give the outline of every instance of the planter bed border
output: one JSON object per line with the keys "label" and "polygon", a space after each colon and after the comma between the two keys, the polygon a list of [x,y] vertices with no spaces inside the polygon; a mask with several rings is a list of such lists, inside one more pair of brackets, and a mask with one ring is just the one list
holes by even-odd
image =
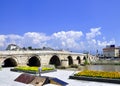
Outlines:
{"label": "planter bed border", "polygon": [[[22,72],[34,74],[39,73],[37,72],[31,71],[27,71],[14,69],[10,69],[11,71],[18,72]],[[56,69],[54,70],[42,71],[40,72],[42,73],[46,73],[58,71]]]}
{"label": "planter bed border", "polygon": [[73,79],[82,80],[91,81],[102,82],[113,83],[120,84],[120,79],[115,79],[103,78],[91,77],[81,76],[77,76],[71,75],[70,77],[69,75],[69,79]]}

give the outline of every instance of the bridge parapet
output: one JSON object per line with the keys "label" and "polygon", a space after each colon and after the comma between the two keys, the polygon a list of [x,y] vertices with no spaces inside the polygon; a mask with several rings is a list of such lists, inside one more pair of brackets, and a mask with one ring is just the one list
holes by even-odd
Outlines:
{"label": "bridge parapet", "polygon": [[14,55],[18,54],[16,55],[21,54],[61,54],[74,55],[79,55],[77,56],[81,55],[85,55],[87,54],[77,53],[64,51],[32,51],[28,50],[26,51],[0,51],[0,55]]}

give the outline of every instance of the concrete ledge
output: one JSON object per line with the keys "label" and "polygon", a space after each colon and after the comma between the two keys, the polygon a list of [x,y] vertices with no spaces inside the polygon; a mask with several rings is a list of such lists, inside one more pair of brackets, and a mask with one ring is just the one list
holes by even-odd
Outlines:
{"label": "concrete ledge", "polygon": [[82,80],[91,81],[102,82],[113,83],[120,84],[120,79],[115,79],[103,78],[91,77],[79,76],[69,76],[69,79],[73,79]]}
{"label": "concrete ledge", "polygon": [[[10,71],[19,72],[23,72],[27,73],[36,74],[36,72],[32,71],[26,71],[13,69],[10,69]],[[40,73],[45,73],[54,72],[58,70],[49,70],[47,71],[43,71]]]}

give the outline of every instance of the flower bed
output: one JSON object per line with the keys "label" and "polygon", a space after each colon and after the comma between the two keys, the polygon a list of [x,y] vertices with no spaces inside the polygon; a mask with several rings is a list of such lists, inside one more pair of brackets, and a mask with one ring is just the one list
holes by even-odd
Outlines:
{"label": "flower bed", "polygon": [[[30,73],[37,73],[38,71],[38,67],[34,67],[24,66],[20,66],[16,67],[10,70],[13,71],[25,72]],[[50,72],[51,71],[55,71],[55,69],[50,67],[42,67],[42,72],[40,73]]]}
{"label": "flower bed", "polygon": [[76,73],[68,78],[73,79],[77,79],[82,80],[95,81],[106,82],[115,83],[119,83],[120,85],[120,72],[111,72],[99,71],[86,70]]}
{"label": "flower bed", "polygon": [[76,73],[76,74],[73,75],[76,76],[82,76],[93,77],[106,78],[119,79],[120,79],[120,72],[111,72],[99,71],[85,70],[84,71]]}

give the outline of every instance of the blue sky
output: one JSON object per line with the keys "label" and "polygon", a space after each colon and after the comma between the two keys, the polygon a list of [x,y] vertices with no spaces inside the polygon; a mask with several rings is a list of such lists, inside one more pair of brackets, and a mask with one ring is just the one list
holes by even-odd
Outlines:
{"label": "blue sky", "polygon": [[[119,14],[120,16],[120,0],[0,0],[0,48],[3,49],[10,43],[14,43],[20,45],[21,47],[26,46],[40,47],[47,46],[55,48],[63,49],[67,49],[75,51],[80,52],[85,50],[94,52],[97,49],[101,51],[104,46],[105,48],[105,45],[114,44],[118,46],[120,45],[119,35],[120,19]],[[25,41],[28,40],[28,42]]]}

